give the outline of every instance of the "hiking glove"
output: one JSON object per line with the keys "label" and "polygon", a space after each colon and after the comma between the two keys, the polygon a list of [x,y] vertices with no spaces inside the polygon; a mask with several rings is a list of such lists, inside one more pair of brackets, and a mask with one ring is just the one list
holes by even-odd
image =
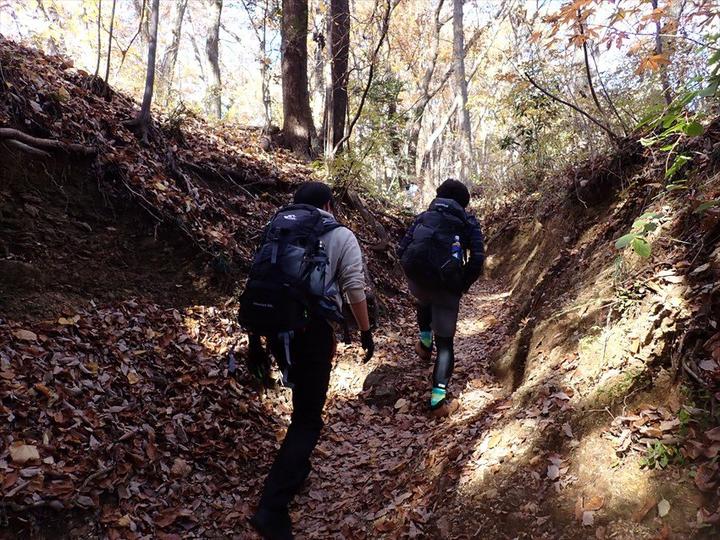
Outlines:
{"label": "hiking glove", "polygon": [[372,333],[370,329],[365,331],[361,331],[361,339],[360,339],[362,347],[365,351],[363,362],[366,363],[371,359],[374,353],[374,343]]}
{"label": "hiking glove", "polygon": [[270,365],[270,359],[261,341],[260,336],[256,335],[249,335],[247,362],[248,369],[251,374],[259,383],[267,385],[270,375],[271,366]]}

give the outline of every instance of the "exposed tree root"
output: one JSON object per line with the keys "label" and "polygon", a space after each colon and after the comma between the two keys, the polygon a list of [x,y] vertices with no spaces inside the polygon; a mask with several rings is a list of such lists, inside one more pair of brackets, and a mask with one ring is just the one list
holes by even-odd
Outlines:
{"label": "exposed tree root", "polygon": [[66,143],[55,139],[37,138],[18,130],[11,128],[0,128],[0,139],[5,139],[21,143],[22,146],[12,143],[13,145],[36,155],[43,150],[53,150],[88,156],[93,156],[97,154],[97,148],[75,143]]}

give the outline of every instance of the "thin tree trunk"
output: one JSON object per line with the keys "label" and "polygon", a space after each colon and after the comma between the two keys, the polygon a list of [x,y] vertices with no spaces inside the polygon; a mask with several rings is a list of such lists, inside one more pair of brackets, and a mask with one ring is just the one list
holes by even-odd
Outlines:
{"label": "thin tree trunk", "polygon": [[114,27],[114,20],[116,5],[116,0],[113,0],[111,12],[111,16],[109,32],[108,39],[108,47],[106,64],[105,77],[105,82],[108,83],[109,81],[109,73],[111,60],[112,42]]}
{"label": "thin tree trunk", "polygon": [[[605,112],[601,106],[594,87],[589,62],[589,56],[587,40],[584,40],[582,44],[583,50],[585,71],[588,84],[592,97],[597,109],[604,118],[605,116]],[[582,16],[582,10],[578,8],[578,22],[581,36],[585,34]]]}
{"label": "thin tree trunk", "polygon": [[328,34],[329,38],[329,49],[331,60],[331,98],[326,104],[327,117],[326,148],[338,152],[342,150],[341,141],[344,135],[346,114],[348,102],[347,86],[348,80],[348,68],[350,37],[350,17],[348,0],[331,0]]}
{"label": "thin tree trunk", "polygon": [[206,40],[206,54],[209,67],[209,79],[207,89],[206,98],[208,109],[208,113],[218,119],[222,118],[222,100],[221,77],[219,61],[219,37],[222,7],[223,7],[223,0],[208,0],[208,17],[209,21],[208,34]]}
{"label": "thin tree trunk", "polygon": [[98,48],[97,57],[97,61],[94,76],[96,80],[98,76],[101,60],[101,28],[102,6],[102,0],[98,0],[98,8],[97,31],[97,44]]}
{"label": "thin tree trunk", "polygon": [[133,0],[133,5],[140,21],[144,21],[141,25],[141,43],[143,46],[148,44],[150,39],[150,35],[149,22],[147,17],[145,17],[145,8],[146,8],[144,0]]}
{"label": "thin tree trunk", "polygon": [[438,0],[434,13],[433,23],[433,31],[428,65],[426,67],[420,82],[420,97],[417,103],[413,108],[412,113],[412,120],[408,129],[407,138],[407,151],[406,172],[407,176],[415,175],[417,170],[417,150],[424,112],[431,98],[430,85],[434,74],[439,53],[440,32],[443,25],[440,19],[440,13],[445,0]]}
{"label": "thin tree trunk", "polygon": [[135,120],[130,122],[129,125],[137,127],[140,135],[145,143],[147,143],[149,131],[152,123],[151,110],[151,104],[153,95],[155,72],[159,10],[159,0],[152,0],[149,26],[147,67],[146,76],[145,87],[141,109]]}
{"label": "thin tree trunk", "polygon": [[176,0],[175,7],[175,17],[173,21],[171,42],[164,54],[159,66],[159,79],[160,85],[158,95],[164,99],[164,105],[168,105],[172,88],[175,70],[182,32],[182,27],[188,0]]}
{"label": "thin tree trunk", "polygon": [[195,29],[192,17],[192,8],[187,11],[188,22],[189,22],[191,26],[191,30],[190,34],[191,42],[193,49],[194,55],[199,67],[200,71],[200,76],[201,80],[206,81],[205,70],[204,71],[203,59],[197,42],[196,35],[196,29]]}
{"label": "thin tree trunk", "polygon": [[311,145],[315,136],[315,131],[309,101],[307,62],[308,0],[282,0],[281,59],[283,102],[283,133],[286,144],[299,156],[309,159],[313,153]]}
{"label": "thin tree trunk", "polygon": [[459,149],[459,160],[456,172],[462,179],[466,179],[472,168],[472,143],[470,117],[467,105],[468,98],[467,89],[467,81],[465,73],[465,59],[463,13],[463,0],[454,0],[453,7],[453,57],[455,92],[460,98],[460,106],[457,117],[460,142]]}
{"label": "thin tree trunk", "polygon": [[267,31],[269,11],[269,0],[264,0],[263,13],[263,23],[260,43],[261,59],[261,70],[262,92],[265,120],[265,129],[268,130],[272,124],[272,119],[270,85],[270,62],[267,47]]}
{"label": "thin tree trunk", "polygon": [[[673,100],[672,91],[669,80],[667,66],[663,64],[660,67],[660,74],[663,96],[667,105],[670,106]],[[659,19],[655,23],[656,28],[655,41],[655,53],[659,55],[663,54],[663,48],[661,23]],[[651,4],[654,10],[658,10],[658,0],[651,0]]]}

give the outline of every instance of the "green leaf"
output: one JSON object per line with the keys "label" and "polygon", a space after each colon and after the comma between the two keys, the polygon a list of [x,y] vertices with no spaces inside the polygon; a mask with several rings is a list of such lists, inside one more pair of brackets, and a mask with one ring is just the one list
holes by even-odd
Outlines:
{"label": "green leaf", "polygon": [[663,121],[662,124],[663,128],[668,128],[676,122],[679,116],[679,112],[669,113],[663,117]]}
{"label": "green leaf", "polygon": [[637,236],[635,233],[630,233],[621,237],[616,241],[615,246],[618,249],[622,249],[628,246]]}
{"label": "green leaf", "polygon": [[667,191],[672,191],[685,190],[689,188],[685,185],[671,184],[666,187]]}
{"label": "green leaf", "polygon": [[665,178],[669,179],[677,173],[680,168],[688,162],[692,160],[691,157],[683,154],[679,154],[675,159],[672,164],[670,168],[666,170],[665,174]]}
{"label": "green leaf", "polygon": [[652,137],[644,138],[644,137],[639,140],[640,144],[644,147],[649,147],[657,143],[659,139],[656,137]]}
{"label": "green leaf", "polygon": [[643,232],[651,232],[655,231],[658,227],[658,224],[653,222],[648,222],[650,223],[646,223],[643,227]]}
{"label": "green leaf", "polygon": [[654,212],[646,212],[641,215],[636,221],[642,220],[653,219],[659,219],[664,216],[663,215],[662,213]]}
{"label": "green leaf", "polygon": [[684,93],[678,98],[679,100],[678,104],[680,108],[682,108],[689,103],[699,95],[699,90],[691,91]]}
{"label": "green leaf", "polygon": [[702,135],[704,133],[704,129],[702,125],[697,121],[693,121],[684,127],[684,133],[689,136],[693,137]]}
{"label": "green leaf", "polygon": [[713,207],[718,206],[720,206],[720,199],[717,199],[713,200],[707,201],[699,205],[694,211],[694,213],[702,213]]}
{"label": "green leaf", "polygon": [[704,97],[713,97],[717,92],[718,87],[718,83],[714,83],[708,86],[707,86],[698,92],[698,95]]}
{"label": "green leaf", "polygon": [[720,51],[716,51],[708,60],[708,65],[711,65],[720,61]]}
{"label": "green leaf", "polygon": [[641,257],[646,258],[651,255],[651,247],[649,243],[643,238],[639,237],[635,237],[632,241],[631,245],[634,251]]}

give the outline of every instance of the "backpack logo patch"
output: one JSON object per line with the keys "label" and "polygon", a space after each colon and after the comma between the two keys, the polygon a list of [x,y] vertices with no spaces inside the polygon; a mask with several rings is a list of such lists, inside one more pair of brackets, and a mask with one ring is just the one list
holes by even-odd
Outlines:
{"label": "backpack logo patch", "polygon": [[282,217],[287,220],[296,221],[297,219],[296,215],[294,214],[285,214],[287,215],[283,215]]}

